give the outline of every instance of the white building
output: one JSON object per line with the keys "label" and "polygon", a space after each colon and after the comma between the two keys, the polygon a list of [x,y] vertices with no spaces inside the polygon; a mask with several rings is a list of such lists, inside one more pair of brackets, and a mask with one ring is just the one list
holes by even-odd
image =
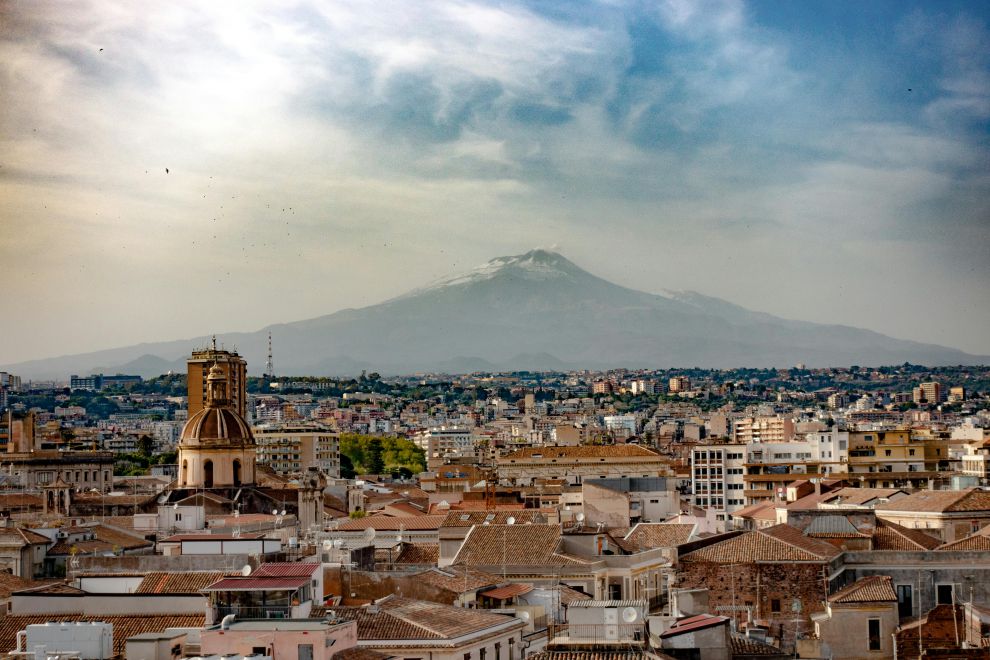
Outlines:
{"label": "white building", "polygon": [[726,515],[744,507],[745,503],[743,478],[746,449],[745,445],[732,444],[700,445],[694,447],[691,458],[692,500],[696,506],[714,509],[718,520],[726,520]]}

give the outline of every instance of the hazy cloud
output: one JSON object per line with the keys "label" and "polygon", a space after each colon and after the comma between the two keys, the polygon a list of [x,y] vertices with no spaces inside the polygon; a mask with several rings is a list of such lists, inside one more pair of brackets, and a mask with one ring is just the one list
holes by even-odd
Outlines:
{"label": "hazy cloud", "polygon": [[[2,301],[9,307],[32,310],[0,346],[0,362],[128,343],[255,327],[370,303],[495,256],[560,241],[570,257],[598,273],[639,289],[693,289],[786,317],[834,321],[987,353],[988,296],[990,53],[985,5],[887,6],[879,28],[864,29],[851,7],[789,5],[775,13],[746,2],[501,3],[432,1],[382,4],[351,2],[140,4],[95,0],[81,3],[9,2],[0,11],[0,155],[0,260],[8,274]],[[932,313],[917,317],[919,299]]]}

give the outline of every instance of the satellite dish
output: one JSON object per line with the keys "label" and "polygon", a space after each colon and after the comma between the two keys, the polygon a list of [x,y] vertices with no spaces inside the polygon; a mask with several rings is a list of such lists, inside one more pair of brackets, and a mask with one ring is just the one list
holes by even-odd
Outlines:
{"label": "satellite dish", "polygon": [[271,513],[271,515],[276,516],[278,515],[278,509],[273,509]]}
{"label": "satellite dish", "polygon": [[585,519],[585,515],[583,512],[579,512],[581,513],[576,514],[575,518],[577,522],[582,523]]}
{"label": "satellite dish", "polygon": [[368,526],[364,533],[364,540],[369,543],[373,542],[376,536],[376,532],[374,528]]}
{"label": "satellite dish", "polygon": [[342,548],[344,544],[344,540],[342,539],[335,539],[333,542],[333,547],[337,549],[338,549]]}
{"label": "satellite dish", "polygon": [[506,523],[508,525],[514,525],[516,521],[515,517],[511,516],[507,518]]}
{"label": "satellite dish", "polygon": [[246,577],[250,575],[252,572],[252,568],[251,566],[246,564],[242,567],[241,571],[241,575]]}
{"label": "satellite dish", "polygon": [[286,510],[283,509],[280,513],[279,515],[284,516],[286,515]]}
{"label": "satellite dish", "polygon": [[237,510],[236,509],[233,513],[233,517],[237,518],[238,516],[239,518],[239,511]]}
{"label": "satellite dish", "polygon": [[322,546],[325,551],[329,551],[333,546],[333,542],[328,539],[323,541]]}
{"label": "satellite dish", "polygon": [[625,623],[629,624],[634,623],[637,619],[639,615],[638,611],[633,607],[625,607],[622,611],[622,618]]}
{"label": "satellite dish", "polygon": [[173,504],[173,510],[177,510],[178,508],[178,504],[177,502]]}
{"label": "satellite dish", "polygon": [[524,621],[528,621],[530,618],[530,613],[527,611],[522,610],[524,611],[517,611],[517,617],[520,619]]}

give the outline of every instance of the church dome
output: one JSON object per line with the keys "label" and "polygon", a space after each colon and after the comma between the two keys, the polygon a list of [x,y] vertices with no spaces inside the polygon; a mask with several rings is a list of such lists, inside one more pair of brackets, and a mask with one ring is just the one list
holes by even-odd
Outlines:
{"label": "church dome", "polygon": [[226,380],[222,369],[216,364],[210,369],[207,379],[207,396],[206,407],[199,411],[189,419],[183,428],[180,439],[180,445],[188,446],[203,445],[226,446],[238,446],[255,445],[253,435],[248,424],[231,406],[226,391]]}
{"label": "church dome", "polygon": [[253,433],[245,420],[234,410],[230,408],[207,407],[201,410],[188,420],[183,429],[180,440],[182,445],[207,444],[240,445],[254,445]]}

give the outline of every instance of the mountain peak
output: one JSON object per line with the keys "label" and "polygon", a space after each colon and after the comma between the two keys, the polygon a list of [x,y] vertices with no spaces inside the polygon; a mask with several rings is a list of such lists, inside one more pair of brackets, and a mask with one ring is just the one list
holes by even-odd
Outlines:
{"label": "mountain peak", "polygon": [[513,276],[533,280],[544,280],[570,278],[585,272],[572,262],[558,253],[543,249],[533,249],[523,254],[497,257],[467,272],[442,278],[400,297],[404,298],[431,290],[471,284],[493,279],[501,275]]}

